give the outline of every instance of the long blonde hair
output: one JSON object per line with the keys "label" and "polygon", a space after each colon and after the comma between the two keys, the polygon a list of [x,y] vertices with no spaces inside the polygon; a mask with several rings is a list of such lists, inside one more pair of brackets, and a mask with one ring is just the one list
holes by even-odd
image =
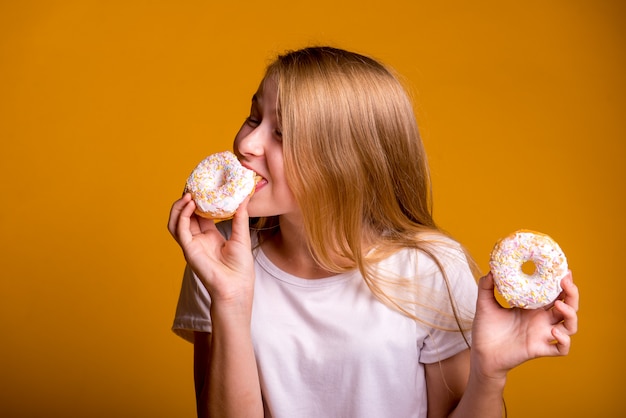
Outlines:
{"label": "long blonde hair", "polygon": [[[381,276],[374,269],[378,262],[401,249],[411,247],[424,252],[437,263],[447,284],[445,270],[432,248],[450,240],[437,239],[432,236],[444,237],[432,218],[430,178],[425,150],[419,135],[412,104],[405,89],[391,70],[372,58],[332,47],[310,47],[279,56],[268,68],[265,78],[272,78],[278,85],[278,115],[282,130],[285,174],[303,216],[310,253],[325,270],[339,273],[358,268],[370,289],[383,302],[419,321],[428,322],[403,300],[392,295],[387,284],[414,283]],[[448,286],[448,295],[457,329],[467,329],[468,319],[459,318]]]}

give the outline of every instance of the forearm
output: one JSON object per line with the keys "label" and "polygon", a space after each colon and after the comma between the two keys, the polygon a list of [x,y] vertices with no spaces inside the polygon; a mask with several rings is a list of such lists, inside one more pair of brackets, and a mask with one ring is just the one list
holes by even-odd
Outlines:
{"label": "forearm", "polygon": [[263,409],[257,367],[251,338],[249,317],[234,315],[230,312],[223,312],[218,309],[212,309],[212,317],[213,325],[208,372],[205,391],[200,398],[199,409],[213,418],[218,417],[263,417]]}
{"label": "forearm", "polygon": [[463,395],[460,401],[454,410],[449,416],[449,418],[501,418],[503,415],[503,397],[506,380],[506,376],[496,377],[486,376],[472,364],[470,369],[470,373],[467,386]]}

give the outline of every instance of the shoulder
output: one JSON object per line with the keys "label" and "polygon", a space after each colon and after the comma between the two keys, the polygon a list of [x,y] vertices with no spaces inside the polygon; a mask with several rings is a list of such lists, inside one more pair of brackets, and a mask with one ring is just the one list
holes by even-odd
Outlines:
{"label": "shoulder", "polygon": [[382,261],[381,265],[396,266],[404,266],[413,271],[417,271],[418,276],[425,276],[441,273],[445,270],[448,274],[458,270],[466,271],[471,270],[470,261],[464,248],[459,242],[448,236],[442,233],[434,232],[424,232],[415,238],[414,246],[410,247],[405,247],[401,249]]}
{"label": "shoulder", "polygon": [[470,264],[471,262],[465,249],[459,242],[448,236],[441,233],[432,233],[428,232],[419,237],[418,246],[420,255],[422,255],[423,263],[432,266],[436,266],[438,269],[447,271],[450,270],[471,268]]}
{"label": "shoulder", "polygon": [[432,301],[441,299],[438,294],[449,295],[469,300],[469,305],[473,305],[476,295],[476,270],[462,245],[457,241],[444,234],[433,232],[429,232],[416,237],[415,247],[405,247],[380,262],[377,273],[382,276],[389,278],[395,278],[395,282],[408,282],[418,291],[419,296]]}
{"label": "shoulder", "polygon": [[439,232],[425,232],[418,235],[416,239],[420,248],[424,251],[433,253],[442,257],[453,258],[464,257],[464,250],[462,245],[458,241],[443,233]]}

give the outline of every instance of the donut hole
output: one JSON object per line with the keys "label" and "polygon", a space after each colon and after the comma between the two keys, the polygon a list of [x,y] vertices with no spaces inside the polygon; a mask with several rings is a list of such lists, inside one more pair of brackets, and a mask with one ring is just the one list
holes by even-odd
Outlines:
{"label": "donut hole", "polygon": [[536,267],[535,263],[531,260],[527,260],[522,264],[521,268],[523,273],[527,275],[532,275],[536,272]]}
{"label": "donut hole", "polygon": [[217,187],[221,187],[228,183],[229,180],[225,172],[223,172],[217,177],[216,181],[216,185]]}

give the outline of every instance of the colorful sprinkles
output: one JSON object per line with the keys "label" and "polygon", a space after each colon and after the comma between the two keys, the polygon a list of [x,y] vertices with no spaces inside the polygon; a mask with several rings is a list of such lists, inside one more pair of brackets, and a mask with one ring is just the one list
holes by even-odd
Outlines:
{"label": "colorful sprinkles", "polygon": [[[559,245],[550,237],[544,234],[527,230],[520,230],[497,242],[491,254],[490,265],[496,287],[511,306],[527,309],[534,309],[548,305],[554,301],[562,291],[560,281],[568,272],[567,260]],[[522,265],[529,261],[535,264],[535,271],[531,276],[522,271]]]}
{"label": "colorful sprinkles", "polygon": [[256,173],[242,166],[236,156],[231,151],[225,151],[208,156],[200,162],[190,175],[187,181],[185,190],[191,194],[196,204],[196,214],[203,217],[214,219],[226,219],[232,217],[243,200],[254,191],[256,180]]}

